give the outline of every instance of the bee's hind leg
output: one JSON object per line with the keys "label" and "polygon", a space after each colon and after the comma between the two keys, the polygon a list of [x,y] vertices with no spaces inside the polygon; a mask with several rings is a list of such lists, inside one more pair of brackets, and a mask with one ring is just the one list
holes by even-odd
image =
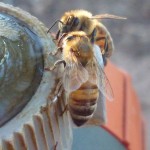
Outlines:
{"label": "bee's hind leg", "polygon": [[[61,97],[64,90],[63,86],[62,85],[62,81],[60,81],[57,86],[56,91],[55,89],[55,94],[57,98],[58,101],[59,97]],[[68,109],[68,104],[66,104],[63,109],[63,111],[62,109],[60,113],[59,116],[63,116],[63,115]],[[57,93],[57,94],[56,95],[56,93]]]}
{"label": "bee's hind leg", "polygon": [[52,100],[53,103],[57,102],[58,98],[62,95],[63,90],[62,81],[60,80],[57,85],[55,90],[54,93],[55,96]]}
{"label": "bee's hind leg", "polygon": [[66,104],[63,111],[60,113],[60,116],[64,116],[63,115],[67,110],[68,112],[68,104]]}
{"label": "bee's hind leg", "polygon": [[55,146],[54,144],[54,149],[52,150],[57,150],[57,148],[58,142],[56,142]]}

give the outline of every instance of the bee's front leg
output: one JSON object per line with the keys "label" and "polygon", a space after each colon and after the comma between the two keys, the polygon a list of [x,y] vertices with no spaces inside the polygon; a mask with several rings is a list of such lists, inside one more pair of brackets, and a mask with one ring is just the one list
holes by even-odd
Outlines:
{"label": "bee's front leg", "polygon": [[56,141],[56,143],[53,150],[57,150],[58,141],[57,143]]}
{"label": "bee's front leg", "polygon": [[60,35],[60,30],[58,30],[55,37],[55,40],[58,40]]}
{"label": "bee's front leg", "polygon": [[67,103],[66,106],[65,105],[64,109],[60,114],[60,116],[63,116],[64,113],[69,110],[68,105]]}
{"label": "bee's front leg", "polygon": [[[54,43],[57,43],[57,41],[59,38],[60,34],[60,30],[59,30],[55,33],[57,34],[51,33],[51,36]],[[49,33],[50,28],[48,31]]]}
{"label": "bee's front leg", "polygon": [[52,67],[48,68],[45,68],[46,71],[50,71],[54,70],[57,66],[58,65],[62,64],[63,62],[64,66],[65,69],[66,64],[65,60],[57,60]]}
{"label": "bee's front leg", "polygon": [[55,51],[49,52],[48,55],[56,56],[58,53],[58,52],[62,52],[62,47],[58,47]]}

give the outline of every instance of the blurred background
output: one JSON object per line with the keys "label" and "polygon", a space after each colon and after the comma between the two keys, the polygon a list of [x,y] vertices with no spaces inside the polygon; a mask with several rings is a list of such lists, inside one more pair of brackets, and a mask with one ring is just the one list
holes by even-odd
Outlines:
{"label": "blurred background", "polygon": [[73,9],[85,9],[93,13],[93,14],[108,13],[126,17],[129,19],[125,20],[108,20],[102,21],[106,26],[110,32],[114,41],[115,51],[111,57],[111,61],[119,67],[123,69],[130,74],[133,84],[134,88],[135,88],[140,101],[144,118],[146,128],[147,150],[150,150],[150,99],[149,101],[150,93],[150,48],[149,50],[150,44],[150,0],[91,0],[93,1],[87,0],[31,0],[0,0],[0,2],[8,3],[21,8],[29,12],[34,16],[35,16],[41,21],[48,27],[49,27],[58,19],[62,16],[64,12]]}

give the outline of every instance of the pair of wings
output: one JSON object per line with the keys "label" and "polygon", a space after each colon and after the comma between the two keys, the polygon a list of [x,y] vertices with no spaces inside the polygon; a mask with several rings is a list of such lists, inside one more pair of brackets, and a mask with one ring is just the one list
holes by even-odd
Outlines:
{"label": "pair of wings", "polygon": [[87,81],[92,82],[90,83],[96,84],[98,88],[104,96],[110,100],[112,100],[114,96],[113,97],[113,92],[108,79],[107,78],[103,70],[103,60],[102,55],[100,49],[97,45],[94,45],[93,50],[94,48],[94,54],[95,56],[92,61],[88,62],[88,63],[84,68],[81,63],[77,61],[73,61],[73,58],[71,62],[67,63],[64,71],[63,78],[63,85],[65,90],[69,93],[78,89],[81,85]]}

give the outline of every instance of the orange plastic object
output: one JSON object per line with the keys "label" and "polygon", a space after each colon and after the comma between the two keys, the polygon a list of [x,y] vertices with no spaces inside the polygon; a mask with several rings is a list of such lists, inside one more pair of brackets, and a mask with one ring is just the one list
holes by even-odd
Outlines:
{"label": "orange plastic object", "polygon": [[145,149],[144,145],[145,145],[144,141],[143,122],[141,114],[141,111],[138,99],[136,95],[133,87],[131,81],[130,76],[123,71],[119,69],[109,62],[108,63],[106,67],[105,72],[111,84],[114,94],[114,100],[111,102],[107,100],[106,107],[107,105],[107,116],[108,120],[106,124],[106,125],[102,127],[104,128],[120,140],[120,142],[124,144],[127,149],[128,150],[143,150]]}

